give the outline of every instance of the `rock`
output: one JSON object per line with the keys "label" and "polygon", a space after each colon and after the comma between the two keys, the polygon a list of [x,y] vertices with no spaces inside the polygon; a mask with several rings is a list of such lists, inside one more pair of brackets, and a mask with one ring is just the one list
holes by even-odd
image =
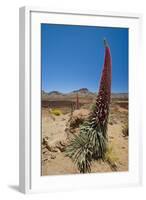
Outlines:
{"label": "rock", "polygon": [[43,154],[47,154],[47,149],[46,151],[42,151]]}
{"label": "rock", "polygon": [[42,141],[44,147],[46,147],[42,149],[42,154],[44,155],[48,153],[46,152],[52,152],[56,153],[57,152],[61,152],[65,151],[65,148],[67,144],[67,141],[66,140],[58,141],[54,144],[52,145],[49,144],[47,139],[46,138],[45,136],[43,139],[43,143]]}
{"label": "rock", "polygon": [[[90,112],[89,110],[85,109],[81,109],[79,110],[75,110],[70,117],[66,124],[65,133],[66,131],[67,136],[67,140],[70,140],[71,139],[73,135],[78,135],[80,131],[80,127],[79,129],[80,125],[81,125],[89,118]],[[60,147],[62,148],[59,150],[64,151],[64,148]]]}
{"label": "rock", "polygon": [[62,146],[66,146],[66,142],[64,141],[60,141],[60,143]]}
{"label": "rock", "polygon": [[46,149],[46,145],[43,145],[43,142],[42,144],[42,150]]}
{"label": "rock", "polygon": [[51,152],[59,152],[59,151],[56,147],[52,147]]}
{"label": "rock", "polygon": [[72,115],[69,126],[71,127],[69,128],[78,128],[84,121],[88,119],[90,112],[89,110],[85,109],[81,109],[79,110],[75,110]]}
{"label": "rock", "polygon": [[52,151],[52,147],[51,146],[47,144],[46,147],[48,150],[48,151]]}
{"label": "rock", "polygon": [[42,157],[42,161],[43,160],[45,161],[49,159],[49,156],[47,155],[43,155]]}
{"label": "rock", "polygon": [[53,147],[49,145],[48,141],[48,137],[44,137],[43,140],[42,144],[44,145],[47,150],[52,152],[53,151]]}
{"label": "rock", "polygon": [[59,149],[61,153],[62,152],[65,151],[65,150],[67,143],[64,141],[60,141],[56,143],[55,147]]}
{"label": "rock", "polygon": [[67,128],[69,127],[65,128],[65,132],[69,132],[69,128]]}
{"label": "rock", "polygon": [[45,148],[46,144],[48,144],[48,138],[49,140],[48,136],[44,136],[46,137],[43,137],[42,143]]}
{"label": "rock", "polygon": [[56,157],[55,155],[51,154],[50,158],[53,159],[57,158]]}
{"label": "rock", "polygon": [[70,131],[70,133],[75,133],[75,129],[71,128]]}

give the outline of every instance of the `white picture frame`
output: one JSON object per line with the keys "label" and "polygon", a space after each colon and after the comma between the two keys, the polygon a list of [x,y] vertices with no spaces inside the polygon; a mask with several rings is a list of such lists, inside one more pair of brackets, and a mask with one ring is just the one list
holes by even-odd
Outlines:
{"label": "white picture frame", "polygon": [[[140,185],[142,178],[142,130],[141,126],[142,120],[141,112],[142,108],[142,102],[140,97],[142,96],[141,87],[141,74],[138,69],[142,68],[141,60],[141,47],[142,43],[141,38],[141,26],[142,16],[139,14],[106,12],[88,11],[56,11],[54,10],[30,7],[20,8],[20,149],[19,147],[20,155],[19,159],[20,171],[19,177],[20,179],[20,192],[26,193],[56,191],[79,189],[96,189],[102,187],[110,187]],[[129,141],[129,172],[104,173],[76,175],[46,176],[42,177],[40,171],[40,144],[41,140],[40,125],[40,72],[40,23],[74,24],[75,25],[91,25],[121,27],[125,27],[129,28],[129,106],[129,130],[131,134]]]}

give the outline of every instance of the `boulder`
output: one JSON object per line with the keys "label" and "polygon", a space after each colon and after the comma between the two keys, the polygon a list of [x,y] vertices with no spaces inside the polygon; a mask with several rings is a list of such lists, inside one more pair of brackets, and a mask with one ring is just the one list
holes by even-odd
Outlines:
{"label": "boulder", "polygon": [[75,110],[72,115],[70,120],[69,127],[75,129],[73,128],[78,128],[84,121],[88,119],[90,112],[89,110],[85,109],[81,109],[79,110]]}

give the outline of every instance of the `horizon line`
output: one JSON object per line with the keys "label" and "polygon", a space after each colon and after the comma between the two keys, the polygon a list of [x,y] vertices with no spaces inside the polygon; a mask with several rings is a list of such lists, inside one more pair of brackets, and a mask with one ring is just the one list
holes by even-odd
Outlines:
{"label": "horizon line", "polygon": [[[82,88],[78,89],[77,89],[66,92],[64,92],[57,90],[53,90],[47,91],[43,89],[40,90],[46,92],[44,93],[58,92],[62,93],[63,94],[67,94],[72,92],[77,91],[84,88]],[[117,93],[127,93],[128,95],[128,91],[111,91],[112,94]],[[94,91],[90,90],[88,88],[86,88],[85,89],[88,89],[89,93],[90,92],[94,93],[98,93],[98,91]]]}

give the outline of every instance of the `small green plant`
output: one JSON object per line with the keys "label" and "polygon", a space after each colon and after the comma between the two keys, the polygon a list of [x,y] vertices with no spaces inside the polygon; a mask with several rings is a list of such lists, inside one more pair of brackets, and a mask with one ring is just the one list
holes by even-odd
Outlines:
{"label": "small green plant", "polygon": [[54,108],[56,109],[52,109],[51,112],[51,113],[57,116],[59,116],[63,113],[62,112],[60,109]]}

